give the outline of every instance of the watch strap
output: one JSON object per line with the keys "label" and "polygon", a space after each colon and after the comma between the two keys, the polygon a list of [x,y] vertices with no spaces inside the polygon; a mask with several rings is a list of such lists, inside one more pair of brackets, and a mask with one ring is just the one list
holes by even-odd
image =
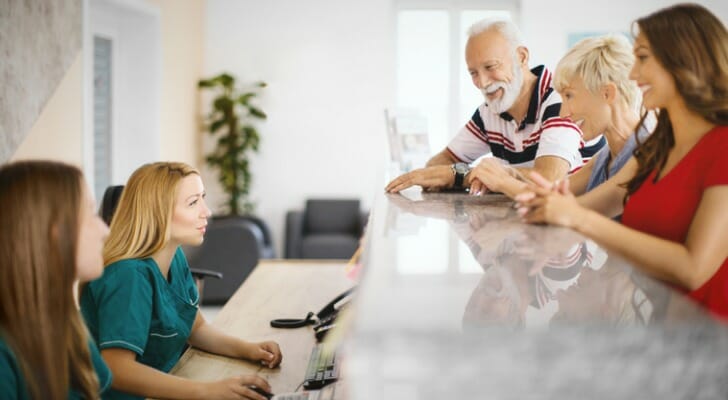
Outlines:
{"label": "watch strap", "polygon": [[455,171],[454,178],[455,176],[454,183],[454,187],[457,188],[462,188],[465,175],[462,173],[455,170],[454,173]]}

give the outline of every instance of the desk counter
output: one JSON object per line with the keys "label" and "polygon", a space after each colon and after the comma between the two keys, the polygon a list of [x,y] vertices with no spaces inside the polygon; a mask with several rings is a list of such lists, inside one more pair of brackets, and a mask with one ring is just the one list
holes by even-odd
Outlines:
{"label": "desk counter", "polygon": [[214,319],[213,324],[227,333],[249,341],[273,340],[279,343],[283,356],[281,367],[272,370],[248,361],[214,355],[194,348],[187,350],[172,371],[175,375],[197,380],[210,381],[243,374],[257,374],[267,379],[276,393],[293,392],[302,383],[311,350],[315,343],[314,334],[311,326],[288,330],[271,328],[268,321],[277,318],[302,318],[310,311],[316,311],[338,294],[355,284],[346,277],[345,266],[342,262],[312,261],[302,261],[290,262],[278,260],[261,262]]}
{"label": "desk counter", "polygon": [[464,194],[429,194],[410,189],[402,195],[379,195],[375,201],[362,256],[362,277],[346,339],[346,380],[351,399],[451,399],[474,398],[515,399],[546,398],[728,398],[728,330],[676,291],[638,272],[627,263],[571,230],[555,227],[528,225],[519,221],[511,201],[501,196],[470,197]]}

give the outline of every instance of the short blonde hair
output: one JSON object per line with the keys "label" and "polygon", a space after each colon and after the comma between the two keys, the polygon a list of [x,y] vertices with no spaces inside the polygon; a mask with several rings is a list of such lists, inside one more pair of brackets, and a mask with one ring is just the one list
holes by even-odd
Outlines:
{"label": "short blonde hair", "polygon": [[634,62],[632,47],[627,38],[622,35],[604,35],[606,36],[587,38],[580,41],[570,49],[558,64],[554,76],[554,86],[557,91],[563,91],[575,77],[580,77],[589,91],[596,94],[602,86],[609,83],[613,83],[626,103],[630,108],[636,109],[639,101],[639,91],[635,82],[629,79],[629,74]]}
{"label": "short blonde hair", "polygon": [[104,264],[107,265],[123,259],[150,257],[161,249],[170,241],[170,224],[174,209],[179,184],[184,177],[194,174],[199,175],[198,171],[187,164],[176,162],[158,162],[144,165],[136,170],[132,175],[123,191],[110,226],[110,233],[104,247]]}

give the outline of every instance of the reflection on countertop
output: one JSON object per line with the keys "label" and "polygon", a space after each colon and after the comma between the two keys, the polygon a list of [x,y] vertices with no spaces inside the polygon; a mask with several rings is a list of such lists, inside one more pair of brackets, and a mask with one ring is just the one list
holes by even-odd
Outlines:
{"label": "reflection on countertop", "polygon": [[728,398],[728,330],[675,290],[643,274],[618,257],[569,229],[522,224],[510,200],[501,195],[473,196],[451,193],[424,193],[412,189],[400,194],[382,194],[376,199],[365,242],[363,278],[358,295],[348,343],[347,375],[351,377],[351,399],[529,398]]}

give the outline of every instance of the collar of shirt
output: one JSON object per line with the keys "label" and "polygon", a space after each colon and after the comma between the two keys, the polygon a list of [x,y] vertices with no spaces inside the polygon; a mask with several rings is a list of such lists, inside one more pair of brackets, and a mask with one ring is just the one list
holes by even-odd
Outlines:
{"label": "collar of shirt", "polygon": [[[544,65],[540,65],[530,70],[530,72],[537,76],[537,78],[534,89],[531,94],[528,111],[525,119],[520,123],[519,130],[524,129],[526,124],[531,123],[531,124],[536,123],[538,112],[540,105],[547,96],[553,90],[550,85],[551,81],[551,73],[546,69]],[[515,119],[506,111],[499,115],[501,118],[509,122]]]}

